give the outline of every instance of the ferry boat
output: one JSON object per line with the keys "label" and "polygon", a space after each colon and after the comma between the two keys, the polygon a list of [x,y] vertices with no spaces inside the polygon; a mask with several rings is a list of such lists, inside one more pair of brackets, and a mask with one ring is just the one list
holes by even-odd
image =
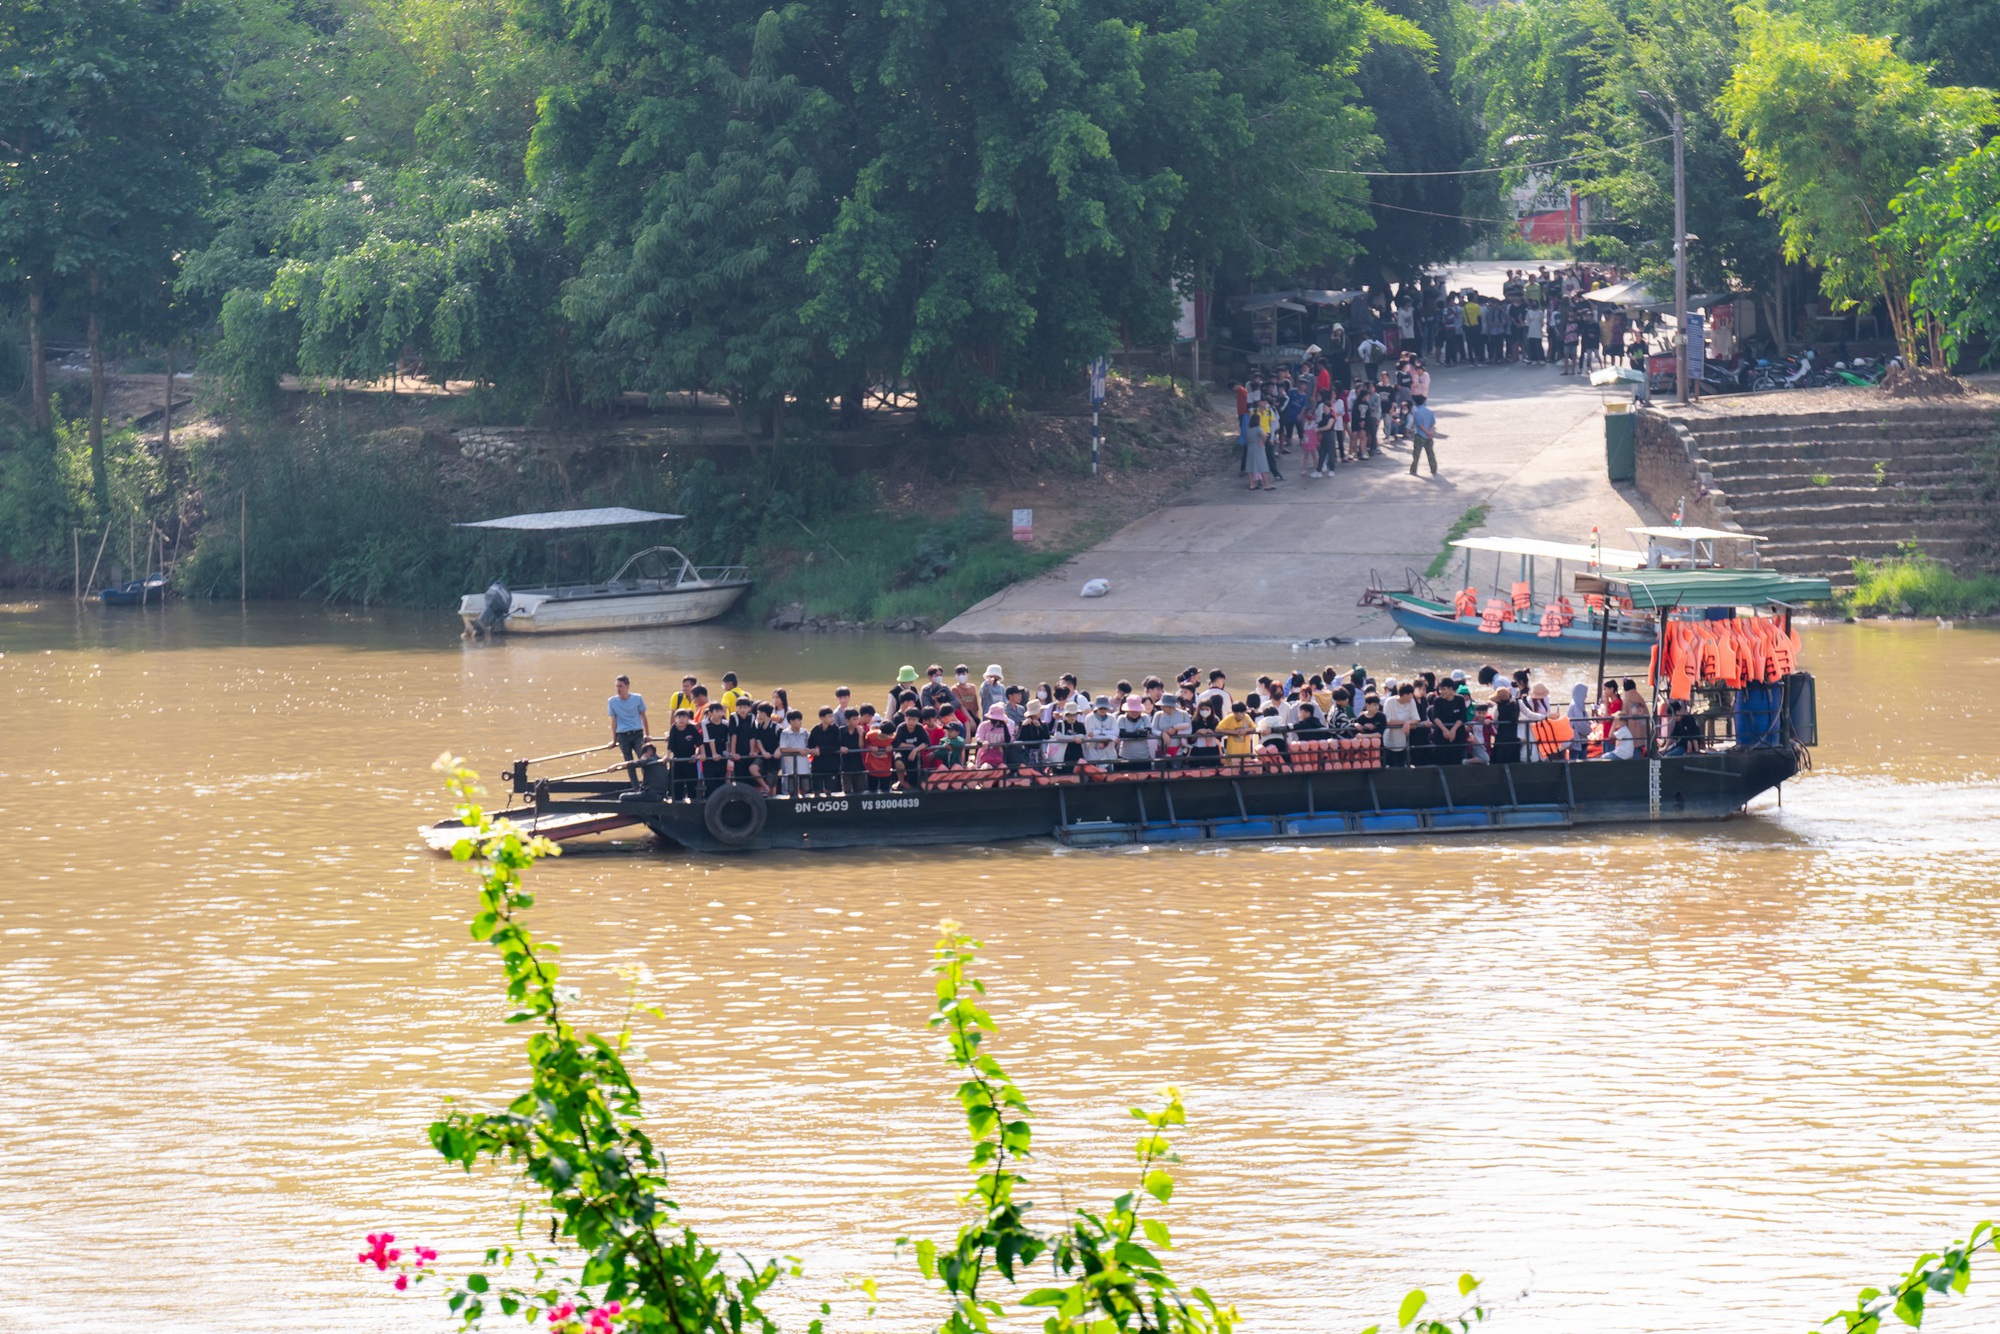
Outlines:
{"label": "ferry boat", "polygon": [[[746,783],[724,783],[697,801],[634,795],[623,780],[535,780],[518,766],[512,788],[526,803],[504,813],[525,829],[559,839],[639,825],[668,848],[703,853],[917,846],[1050,839],[1071,846],[1259,841],[1554,829],[1618,823],[1724,819],[1802,770],[1800,730],[1788,720],[1778,743],[1685,756],[1518,764],[1381,766],[1379,757],[1301,756],[1216,769],[1154,773],[1084,772],[1068,775],[977,770],[947,771],[972,776],[904,791],[767,795]],[[424,831],[432,846],[446,851],[464,832],[453,820]],[[1788,686],[1787,710],[1811,713],[1810,677]]]}
{"label": "ferry boat", "polygon": [[[565,584],[559,577],[549,586],[511,590],[496,583],[483,592],[463,595],[458,610],[468,638],[500,631],[520,634],[638,629],[695,624],[724,615],[754,584],[745,566],[698,566],[676,547],[655,545],[632,556],[606,581]],[[456,525],[465,528],[551,534],[681,519],[685,516],[616,507],[524,514]]]}
{"label": "ferry boat", "polygon": [[[1651,662],[1656,719],[1667,699],[1682,701],[1699,734],[1663,744],[1654,728],[1633,758],[1572,758],[1568,721],[1557,715],[1529,728],[1535,763],[1465,763],[1385,762],[1380,736],[1302,740],[1208,767],[1046,768],[1031,751],[1008,767],[937,768],[909,788],[770,793],[749,782],[727,781],[676,798],[671,788],[632,786],[622,763],[569,775],[536,771],[608,750],[608,746],[513,762],[508,785],[519,803],[500,814],[555,840],[643,825],[666,847],[701,853],[969,844],[1044,838],[1075,846],[1445,834],[1722,819],[1809,767],[1809,748],[1818,744],[1814,677],[1798,669],[1792,606],[1832,596],[1827,581],[1764,571],[1639,569],[1577,576],[1577,591],[1619,601],[1654,619],[1659,649]],[[422,830],[430,846],[447,852],[465,833],[456,820]]]}

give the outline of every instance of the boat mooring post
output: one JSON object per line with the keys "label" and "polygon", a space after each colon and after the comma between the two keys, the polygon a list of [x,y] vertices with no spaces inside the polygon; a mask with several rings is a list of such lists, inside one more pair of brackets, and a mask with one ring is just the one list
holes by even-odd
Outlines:
{"label": "boat mooring post", "polygon": [[247,607],[247,487],[240,494],[239,531],[239,604]]}
{"label": "boat mooring post", "polygon": [[1091,471],[1093,476],[1098,475],[1100,439],[1099,413],[1104,400],[1108,363],[1107,358],[1100,356],[1092,360],[1090,372],[1090,395],[1092,414]]}
{"label": "boat mooring post", "polygon": [[1597,667],[1597,687],[1596,696],[1600,714],[1603,710],[1603,685],[1608,649],[1608,635],[1611,612],[1611,596],[1608,583],[1602,596],[1603,604],[1600,610],[1600,648]]}

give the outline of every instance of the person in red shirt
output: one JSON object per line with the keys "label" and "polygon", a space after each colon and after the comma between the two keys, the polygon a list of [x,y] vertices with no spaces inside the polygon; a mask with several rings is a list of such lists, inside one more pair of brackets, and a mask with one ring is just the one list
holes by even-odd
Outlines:
{"label": "person in red shirt", "polygon": [[890,729],[888,716],[884,715],[862,740],[864,769],[867,775],[867,791],[882,792],[891,790],[894,777],[894,735]]}
{"label": "person in red shirt", "polygon": [[1314,383],[1318,402],[1330,402],[1332,394],[1332,380],[1330,370],[1323,361],[1319,364]]}

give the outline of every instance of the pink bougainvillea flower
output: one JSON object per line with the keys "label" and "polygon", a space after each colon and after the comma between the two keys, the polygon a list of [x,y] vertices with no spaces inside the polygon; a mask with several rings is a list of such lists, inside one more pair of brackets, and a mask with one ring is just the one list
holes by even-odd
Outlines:
{"label": "pink bougainvillea flower", "polygon": [[402,1274],[397,1276],[394,1282],[394,1287],[399,1291],[407,1290],[410,1280],[408,1274]]}

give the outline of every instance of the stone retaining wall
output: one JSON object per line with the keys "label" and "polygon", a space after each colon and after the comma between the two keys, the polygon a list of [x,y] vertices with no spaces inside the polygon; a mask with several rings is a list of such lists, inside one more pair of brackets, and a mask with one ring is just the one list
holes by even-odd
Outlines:
{"label": "stone retaining wall", "polygon": [[[1662,516],[1670,516],[1682,506],[1682,522],[1690,526],[1708,527],[1724,531],[1746,531],[1699,453],[1695,440],[1684,424],[1653,407],[1637,410],[1635,485],[1642,495]],[[1741,552],[1717,550],[1718,558],[1732,564],[1748,556],[1747,546]]]}

